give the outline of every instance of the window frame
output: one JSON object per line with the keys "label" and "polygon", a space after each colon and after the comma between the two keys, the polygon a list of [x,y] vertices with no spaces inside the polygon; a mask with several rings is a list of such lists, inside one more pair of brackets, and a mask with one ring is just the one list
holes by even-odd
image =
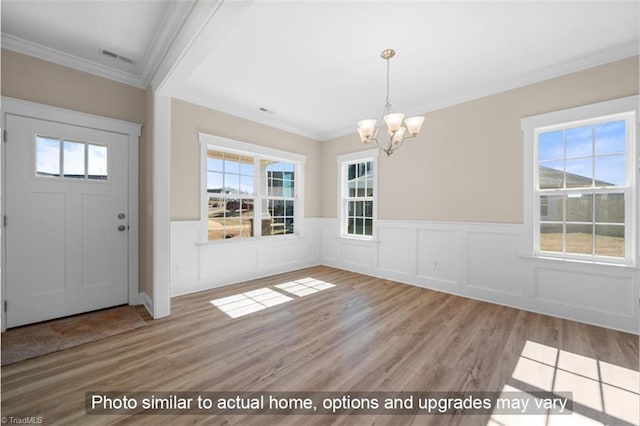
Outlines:
{"label": "window frame", "polygon": [[[639,209],[638,184],[638,104],[639,96],[632,96],[534,116],[521,119],[522,130],[524,134],[524,210],[525,234],[523,252],[537,258],[583,261],[634,266],[639,264],[638,247],[640,236],[637,222]],[[627,178],[625,186],[600,187],[564,188],[556,190],[539,189],[539,135],[556,130],[569,129],[584,126],[593,126],[601,123],[624,120],[626,124],[626,138],[625,145]],[[540,249],[540,203],[541,195],[560,195],[564,197],[570,193],[593,194],[624,193],[625,201],[625,257],[616,257],[600,255],[545,251]],[[567,225],[566,209],[563,209],[562,225]],[[592,223],[596,224],[596,218],[592,217]]]}
{"label": "window frame", "polygon": [[[303,221],[304,217],[304,173],[306,156],[253,144],[234,140],[200,132],[199,135],[201,164],[200,169],[200,197],[201,201],[200,218],[202,229],[200,233],[201,237],[201,244],[205,245],[226,244],[239,244],[261,240],[280,240],[284,238],[296,238],[304,235]],[[208,205],[209,197],[207,185],[207,153],[209,149],[222,152],[252,157],[254,161],[254,194],[244,195],[240,198],[254,199],[254,207],[253,236],[235,239],[234,238],[215,240],[208,240]],[[290,234],[262,235],[261,231],[262,201],[272,199],[266,192],[262,195],[262,184],[267,182],[261,182],[260,173],[260,163],[262,159],[282,161],[293,163],[295,176],[294,181],[294,232]]]}
{"label": "window frame", "polygon": [[[378,165],[379,150],[376,148],[337,156],[338,170],[338,208],[339,234],[341,238],[370,241],[375,241],[377,238],[378,174],[379,174]],[[348,209],[348,202],[353,200],[354,197],[348,197],[348,166],[354,164],[364,162],[373,162],[373,196],[361,197],[354,198],[365,198],[373,202],[372,213],[372,235],[365,235],[349,234],[347,225]]]}

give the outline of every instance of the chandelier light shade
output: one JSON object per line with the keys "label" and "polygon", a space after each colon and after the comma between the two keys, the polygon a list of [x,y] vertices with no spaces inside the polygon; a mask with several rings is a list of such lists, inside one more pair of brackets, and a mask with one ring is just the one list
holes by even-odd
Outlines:
{"label": "chandelier light shade", "polygon": [[[424,120],[424,116],[415,116],[404,119],[404,113],[393,113],[389,97],[389,61],[395,54],[394,49],[387,49],[381,52],[381,57],[387,61],[387,70],[386,101],[381,120],[369,119],[359,120],[357,124],[357,129],[361,142],[366,143],[374,143],[389,156],[404,143],[406,139],[416,137],[420,132]],[[386,135],[379,132],[383,120],[387,129]]]}

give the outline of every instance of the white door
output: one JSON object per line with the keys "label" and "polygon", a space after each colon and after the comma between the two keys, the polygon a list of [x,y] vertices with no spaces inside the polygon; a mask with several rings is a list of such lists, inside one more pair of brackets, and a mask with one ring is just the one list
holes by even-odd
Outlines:
{"label": "white door", "polygon": [[6,227],[4,231],[6,240],[6,308],[7,328],[127,303],[128,299],[128,140],[127,135],[20,116],[7,114],[5,125],[9,136],[6,145]]}

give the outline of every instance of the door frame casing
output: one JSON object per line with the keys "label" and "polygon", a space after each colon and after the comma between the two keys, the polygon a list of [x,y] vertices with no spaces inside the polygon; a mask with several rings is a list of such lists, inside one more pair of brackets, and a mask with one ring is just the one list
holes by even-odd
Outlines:
{"label": "door frame casing", "polygon": [[[6,130],[6,114],[26,117],[121,134],[128,137],[128,211],[129,221],[128,244],[128,305],[139,305],[138,249],[139,245],[138,186],[138,171],[139,139],[141,132],[141,124],[71,110],[9,97],[2,96],[0,108],[0,124],[2,131]],[[0,329],[5,332],[7,322],[4,307],[7,292],[6,273],[6,234],[3,230],[1,241],[1,285],[0,300],[2,304],[2,310]],[[6,205],[6,144],[3,137],[1,147],[2,168],[1,175],[1,185],[2,189],[1,202],[3,213]],[[10,131],[7,143],[12,143]],[[9,227],[11,218],[7,218]],[[1,225],[4,229],[4,220]]]}

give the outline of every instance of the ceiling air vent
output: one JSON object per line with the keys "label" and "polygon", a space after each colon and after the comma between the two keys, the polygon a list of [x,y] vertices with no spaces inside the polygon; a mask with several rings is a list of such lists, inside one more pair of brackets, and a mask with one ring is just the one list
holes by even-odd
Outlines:
{"label": "ceiling air vent", "polygon": [[104,55],[109,57],[115,59],[131,64],[133,64],[133,59],[126,57],[110,51],[103,49],[101,49],[101,53]]}

